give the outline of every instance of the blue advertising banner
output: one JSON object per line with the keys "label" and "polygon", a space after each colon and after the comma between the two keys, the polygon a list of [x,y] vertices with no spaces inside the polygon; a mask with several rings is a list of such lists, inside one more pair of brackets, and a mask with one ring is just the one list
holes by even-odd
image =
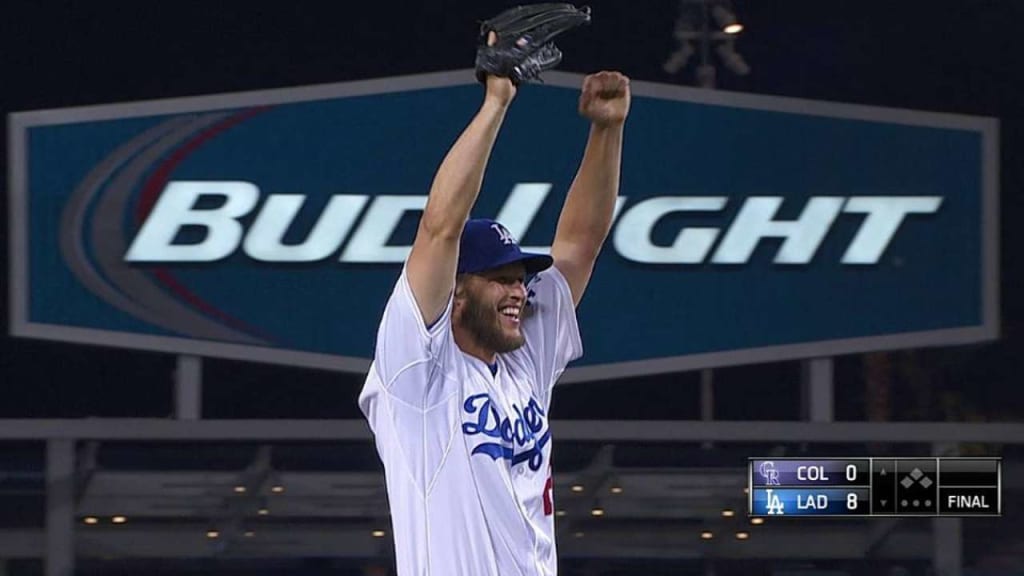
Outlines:
{"label": "blue advertising banner", "polygon": [[[381,312],[408,252],[434,171],[479,104],[481,91],[469,70],[322,86],[17,114],[10,116],[12,333],[21,336],[357,371],[367,368]],[[634,104],[626,128],[621,194],[614,224],[579,312],[586,353],[565,378],[588,379],[893,348],[973,342],[997,337],[997,122],[991,119],[737,94],[633,82]],[[559,209],[577,168],[589,126],[575,112],[581,76],[555,72],[546,85],[521,89],[496,145],[474,215],[499,218],[527,249],[545,250],[552,239]]]}

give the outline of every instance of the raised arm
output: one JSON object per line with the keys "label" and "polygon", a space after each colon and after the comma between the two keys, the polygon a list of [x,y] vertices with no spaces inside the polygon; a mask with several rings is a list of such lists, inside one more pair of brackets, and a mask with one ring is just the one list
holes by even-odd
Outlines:
{"label": "raised arm", "polygon": [[579,102],[579,114],[591,120],[591,128],[582,161],[569,191],[559,219],[551,253],[556,266],[568,282],[575,305],[579,304],[590,278],[597,257],[610,229],[619,187],[623,128],[630,106],[629,78],[617,72],[601,72],[585,77]]}
{"label": "raised arm", "polygon": [[508,106],[515,95],[516,89],[508,79],[488,76],[484,101],[476,115],[447,153],[434,178],[426,205],[406,267],[409,284],[425,323],[430,324],[437,320],[444,311],[454,286],[460,236],[471,209],[478,195],[487,163]]}

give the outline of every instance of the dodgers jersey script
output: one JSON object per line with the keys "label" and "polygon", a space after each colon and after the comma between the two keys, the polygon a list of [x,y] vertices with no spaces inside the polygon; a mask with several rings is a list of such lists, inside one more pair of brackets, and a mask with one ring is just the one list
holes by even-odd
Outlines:
{"label": "dodgers jersey script", "polygon": [[536,275],[527,286],[529,306],[520,325],[526,344],[514,352],[499,354],[495,374],[485,362],[462,352],[454,340],[451,325],[452,299],[439,320],[427,329],[403,271],[385,309],[377,337],[375,357],[358,402],[375,435],[377,449],[384,464],[399,576],[547,576],[556,574],[551,469],[551,437],[547,420],[553,385],[570,361],[583,354],[569,285],[554,266]]}

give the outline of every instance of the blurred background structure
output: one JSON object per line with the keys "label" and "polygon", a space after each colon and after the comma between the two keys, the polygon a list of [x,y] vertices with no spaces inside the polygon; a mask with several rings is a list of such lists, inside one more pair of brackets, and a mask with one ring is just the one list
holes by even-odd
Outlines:
{"label": "blurred background structure", "polygon": [[[729,91],[992,117],[1000,120],[1000,339],[976,345],[881,352],[562,385],[553,403],[555,490],[561,573],[569,576],[652,575],[1024,575],[1024,318],[1022,236],[1024,169],[1024,41],[1017,32],[1024,6],[1015,0],[836,0],[652,0],[636,3],[595,0],[592,29],[560,40],[566,72],[619,69],[638,81],[684,84]],[[391,574],[390,528],[380,464],[355,402],[362,383],[361,375],[58,343],[0,336],[0,574],[157,574]],[[275,3],[73,4],[15,1],[4,6],[2,111],[10,112],[328,83],[467,68],[472,61],[477,23],[510,3],[453,0],[429,3],[328,5]],[[1003,519],[796,520],[752,522],[745,517],[745,459],[750,456],[997,455],[1005,459]],[[190,397],[175,386],[183,381],[200,382]]]}

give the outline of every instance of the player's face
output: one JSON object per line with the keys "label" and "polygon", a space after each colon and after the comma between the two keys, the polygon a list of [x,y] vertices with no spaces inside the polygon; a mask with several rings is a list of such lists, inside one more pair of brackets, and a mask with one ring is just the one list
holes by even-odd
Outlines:
{"label": "player's face", "polygon": [[520,328],[521,318],[526,301],[525,276],[525,267],[520,263],[514,263],[502,267],[467,276],[463,282],[460,300],[460,313],[457,321],[484,347],[498,353],[508,352],[520,348],[525,341]]}

